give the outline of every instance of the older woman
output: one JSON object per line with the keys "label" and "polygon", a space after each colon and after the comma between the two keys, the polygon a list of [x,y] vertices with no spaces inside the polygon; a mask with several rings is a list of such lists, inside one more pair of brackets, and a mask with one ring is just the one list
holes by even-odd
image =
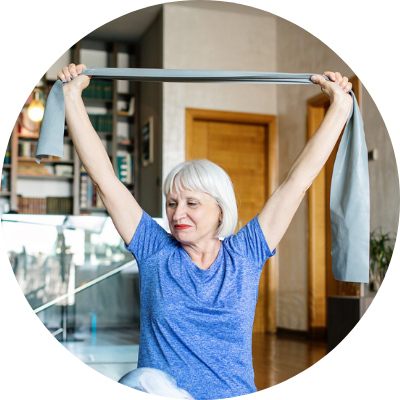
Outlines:
{"label": "older woman", "polygon": [[67,124],[76,149],[120,235],[138,262],[140,274],[141,304],[140,346],[138,367],[156,368],[173,376],[179,385],[197,399],[228,398],[255,392],[251,342],[253,322],[260,274],[265,261],[275,254],[275,249],[285,232],[307,190],[327,160],[351,111],[352,99],[347,92],[352,88],[347,78],[336,72],[324,72],[332,81],[327,81],[321,76],[312,76],[313,80],[329,98],[331,104],[321,125],[295,161],[285,180],[273,194],[258,215],[233,236],[237,223],[237,209],[232,183],[223,169],[207,160],[195,160],[180,164],[171,171],[164,182],[163,189],[166,200],[166,209],[171,235],[167,233],[144,212],[123,184],[116,177],[108,156],[90,122],[81,97],[82,90],[89,84],[90,78],[79,74],[86,66],[70,64],[57,75],[63,81],[72,81],[64,89]]}

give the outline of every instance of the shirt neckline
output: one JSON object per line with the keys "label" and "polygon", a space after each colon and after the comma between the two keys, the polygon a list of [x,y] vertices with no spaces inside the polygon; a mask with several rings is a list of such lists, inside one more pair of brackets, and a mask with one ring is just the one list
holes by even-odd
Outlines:
{"label": "shirt neckline", "polygon": [[207,277],[218,269],[218,265],[220,264],[220,259],[222,258],[223,248],[223,241],[220,241],[221,244],[216,258],[209,268],[205,270],[202,269],[195,264],[189,255],[179,242],[179,246],[180,250],[184,255],[184,257],[188,259],[189,263],[189,265],[194,272],[199,276],[203,277]]}

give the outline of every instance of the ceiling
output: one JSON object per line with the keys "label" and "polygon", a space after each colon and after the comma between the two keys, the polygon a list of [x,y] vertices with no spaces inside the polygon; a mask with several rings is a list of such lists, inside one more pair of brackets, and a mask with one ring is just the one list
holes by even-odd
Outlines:
{"label": "ceiling", "polygon": [[87,37],[102,39],[128,41],[137,41],[152,23],[162,9],[162,4],[161,4],[135,11],[124,15],[107,23],[90,33]]}
{"label": "ceiling", "polygon": [[[126,41],[137,41],[152,23],[162,10],[163,4],[159,4],[132,12],[122,16],[100,27],[87,36],[93,38]],[[230,3],[217,1],[199,0],[194,1],[184,1],[178,2],[179,6],[196,8],[209,9],[219,11],[240,13],[261,16],[269,16],[273,15],[262,10],[234,3]]]}

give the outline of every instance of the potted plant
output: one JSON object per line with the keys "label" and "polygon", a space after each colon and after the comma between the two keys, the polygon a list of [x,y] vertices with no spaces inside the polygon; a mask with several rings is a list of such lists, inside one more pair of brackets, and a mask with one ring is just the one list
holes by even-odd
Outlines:
{"label": "potted plant", "polygon": [[370,290],[377,291],[382,283],[388,269],[392,256],[395,241],[395,237],[393,237],[388,233],[383,233],[381,227],[377,233],[377,229],[371,233],[370,238]]}

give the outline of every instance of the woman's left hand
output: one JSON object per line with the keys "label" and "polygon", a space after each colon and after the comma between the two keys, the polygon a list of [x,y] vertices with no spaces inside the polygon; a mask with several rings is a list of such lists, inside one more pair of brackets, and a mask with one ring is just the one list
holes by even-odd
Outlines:
{"label": "woman's left hand", "polygon": [[319,84],[323,93],[330,99],[330,103],[337,102],[352,104],[352,97],[347,93],[352,89],[352,84],[346,76],[342,77],[342,75],[338,72],[325,71],[324,75],[328,77],[330,81],[326,80],[323,76],[319,75],[314,75],[310,78],[313,82]]}

